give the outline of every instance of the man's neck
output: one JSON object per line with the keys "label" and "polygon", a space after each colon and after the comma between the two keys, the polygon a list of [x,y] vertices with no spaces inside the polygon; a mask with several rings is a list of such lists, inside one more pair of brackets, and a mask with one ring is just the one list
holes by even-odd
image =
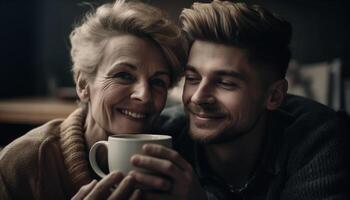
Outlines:
{"label": "man's neck", "polygon": [[266,118],[264,115],[259,121],[255,128],[251,131],[246,133],[239,138],[235,140],[225,143],[205,145],[204,147],[205,151],[205,156],[210,167],[214,172],[229,184],[236,186],[240,186],[246,182],[250,177],[256,168],[256,166],[262,153],[264,139],[266,128]]}

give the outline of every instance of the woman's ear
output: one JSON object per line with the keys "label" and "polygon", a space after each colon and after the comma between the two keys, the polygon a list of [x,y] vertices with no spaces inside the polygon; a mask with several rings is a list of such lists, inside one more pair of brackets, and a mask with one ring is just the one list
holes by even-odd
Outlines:
{"label": "woman's ear", "polygon": [[274,110],[278,108],[283,101],[287,93],[288,87],[288,83],[285,79],[281,79],[272,84],[269,89],[268,94],[266,105],[266,108],[269,110]]}
{"label": "woman's ear", "polygon": [[90,97],[89,96],[89,86],[87,81],[85,77],[79,72],[78,73],[76,77],[76,89],[78,96],[80,100],[80,101],[84,102],[88,102]]}

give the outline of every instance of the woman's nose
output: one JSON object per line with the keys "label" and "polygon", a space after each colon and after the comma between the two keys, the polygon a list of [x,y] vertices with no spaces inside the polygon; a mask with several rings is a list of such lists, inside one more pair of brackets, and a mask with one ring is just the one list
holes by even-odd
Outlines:
{"label": "woman's nose", "polygon": [[150,89],[150,87],[147,83],[141,82],[140,83],[135,85],[133,89],[133,91],[131,95],[131,99],[133,99],[144,102],[148,102],[150,101],[152,97]]}

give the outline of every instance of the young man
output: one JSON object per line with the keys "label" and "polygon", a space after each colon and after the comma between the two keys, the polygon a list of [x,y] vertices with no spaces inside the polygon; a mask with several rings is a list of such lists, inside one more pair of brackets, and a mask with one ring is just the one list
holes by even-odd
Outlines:
{"label": "young man", "polygon": [[[214,1],[210,3],[194,3],[191,9],[185,9],[180,16],[181,23],[190,45],[188,63],[186,67],[183,101],[187,117],[187,121],[181,116],[180,111],[168,110],[164,116],[168,113],[170,118],[163,122],[165,132],[172,132],[175,138],[174,147],[179,153],[159,147],[147,146],[145,153],[151,156],[135,156],[132,161],[138,166],[150,168],[164,175],[169,179],[162,179],[143,175],[137,172],[133,173],[137,180],[160,190],[169,190],[171,193],[149,193],[143,194],[152,199],[172,197],[176,199],[260,199],[347,199],[345,185],[348,178],[344,163],[344,145],[335,112],[315,102],[298,97],[286,95],[288,86],[285,76],[290,57],[289,43],[291,38],[291,24],[260,7],[223,1]],[[191,163],[191,168],[184,159]]]}
{"label": "young man", "polygon": [[345,187],[348,177],[344,162],[345,152],[341,129],[335,112],[328,108],[310,100],[286,94],[288,86],[285,76],[290,57],[289,43],[291,38],[291,27],[289,23],[260,7],[223,1],[214,1],[210,3],[194,3],[191,9],[185,9],[180,16],[181,23],[190,45],[189,57],[186,68],[183,100],[186,116],[177,108],[164,111],[162,124],[162,133],[172,133],[174,137],[174,150],[154,145],[144,146],[145,155],[135,155],[130,162],[139,167],[150,169],[163,176],[133,172],[129,174],[144,188],[151,188],[156,190],[144,190],[141,197],[145,199],[207,199],[211,200],[222,199],[283,199],[304,200],[315,199],[347,199]]}

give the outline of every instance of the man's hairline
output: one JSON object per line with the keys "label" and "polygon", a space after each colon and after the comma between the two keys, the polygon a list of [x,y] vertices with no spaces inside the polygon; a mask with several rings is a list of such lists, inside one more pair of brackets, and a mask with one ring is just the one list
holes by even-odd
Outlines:
{"label": "man's hairline", "polygon": [[[258,77],[264,86],[263,88],[267,89],[268,88],[272,85],[279,80],[285,79],[285,77],[276,79],[277,80],[271,81],[264,80],[262,71],[258,68],[262,68],[267,65],[266,64],[260,63],[255,62],[250,59],[248,53],[248,49],[231,43],[227,43],[211,39],[203,38],[194,38],[188,43],[190,44],[189,48],[189,52],[190,52],[192,48],[194,43],[197,41],[201,41],[208,42],[221,45],[237,48],[241,50],[243,50],[242,51],[247,62],[251,67],[252,65],[252,69],[255,70],[258,76]],[[185,68],[186,70],[186,66],[187,66],[186,64]],[[269,79],[268,77],[265,78]]]}

